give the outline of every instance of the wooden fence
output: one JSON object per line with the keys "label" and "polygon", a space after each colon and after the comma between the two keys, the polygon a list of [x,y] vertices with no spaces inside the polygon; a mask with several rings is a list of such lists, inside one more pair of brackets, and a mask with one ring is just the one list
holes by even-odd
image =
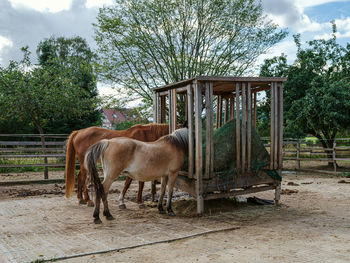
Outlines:
{"label": "wooden fence", "polygon": [[[309,161],[325,162],[332,163],[333,165],[334,172],[337,172],[337,162],[341,161],[350,163],[350,138],[342,138],[336,139],[331,148],[323,148],[320,142],[316,139],[302,139],[286,138],[283,142],[283,160],[294,160],[296,163],[296,169],[301,169],[301,162]],[[270,149],[269,138],[262,138],[264,142],[265,148]]]}
{"label": "wooden fence", "polygon": [[[48,167],[65,167],[65,141],[69,136],[65,134],[44,134],[45,147],[44,148],[38,134],[0,134],[0,168],[11,168],[34,167],[44,167],[44,178],[48,180]],[[317,140],[299,139],[292,139],[288,138],[283,140],[283,160],[295,160],[296,169],[301,169],[301,162],[310,161],[326,162],[333,163],[335,173],[337,170],[337,162],[340,161],[350,162],[350,138],[338,139],[334,142],[333,147],[324,149]],[[262,138],[265,146],[269,151],[270,143],[269,138]]]}
{"label": "wooden fence", "polygon": [[48,167],[65,167],[65,141],[69,135],[61,134],[44,134],[44,146],[41,140],[40,135],[36,134],[0,134],[0,168],[12,168],[35,167],[44,167],[44,178],[48,180]]}

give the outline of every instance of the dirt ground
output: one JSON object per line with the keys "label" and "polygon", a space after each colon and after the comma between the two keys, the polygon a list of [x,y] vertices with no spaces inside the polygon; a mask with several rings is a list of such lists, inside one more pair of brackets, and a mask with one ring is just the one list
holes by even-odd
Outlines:
{"label": "dirt ground", "polygon": [[[110,195],[110,209],[116,220],[107,222],[103,219],[103,225],[93,225],[92,220],[92,208],[77,205],[76,196],[68,200],[64,198],[64,188],[63,184],[41,185],[0,186],[0,262],[26,262],[34,260],[51,259],[91,252],[133,246],[157,241],[173,239],[215,230],[225,230],[220,232],[207,234],[172,242],[143,246],[131,249],[122,249],[118,251],[68,259],[64,262],[225,262],[350,262],[350,178],[325,175],[287,174],[283,176],[281,206],[266,205],[262,206],[228,199],[212,201],[205,204],[207,208],[206,213],[200,217],[196,216],[194,200],[178,192],[174,205],[176,217],[158,214],[157,209],[148,202],[146,208],[139,208],[134,201],[138,184],[134,183],[127,195],[127,210],[119,210],[117,201],[123,182],[115,182]],[[274,194],[273,190],[253,195],[267,199],[273,199]],[[143,194],[149,198],[149,182]],[[13,175],[8,175],[5,180],[10,180]]]}

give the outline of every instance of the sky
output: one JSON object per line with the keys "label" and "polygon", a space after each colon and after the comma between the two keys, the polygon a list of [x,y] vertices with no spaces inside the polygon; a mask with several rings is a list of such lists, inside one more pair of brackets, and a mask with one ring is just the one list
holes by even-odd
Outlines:
{"label": "sky", "polygon": [[[86,39],[92,49],[96,49],[94,38],[94,30],[92,24],[96,22],[99,7],[112,4],[114,0],[0,0],[0,66],[7,66],[10,60],[19,60],[23,57],[20,48],[28,45],[31,51],[35,56],[35,49],[40,41],[51,36],[66,37],[80,36]],[[295,60],[296,47],[293,41],[293,34],[300,33],[302,42],[321,38],[326,39],[330,37],[332,32],[330,21],[335,20],[338,32],[337,34],[338,42],[342,44],[350,43],[350,0],[261,0],[265,14],[281,28],[287,29],[289,33],[288,37],[270,49],[268,53],[261,56],[257,61],[257,65],[261,64],[265,58],[269,58],[285,53],[290,64]],[[99,83],[99,91],[103,94],[110,94],[114,92],[108,87]]]}

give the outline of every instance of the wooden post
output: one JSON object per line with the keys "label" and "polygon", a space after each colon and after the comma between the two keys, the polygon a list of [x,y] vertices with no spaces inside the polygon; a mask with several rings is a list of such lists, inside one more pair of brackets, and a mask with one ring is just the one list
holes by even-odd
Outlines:
{"label": "wooden post", "polygon": [[220,126],[219,125],[220,116],[219,118],[220,114],[220,109],[219,111],[220,107],[221,98],[220,100],[221,96],[219,95],[217,95],[217,104],[216,119],[216,128],[217,130]]}
{"label": "wooden post", "polygon": [[270,116],[270,169],[273,170],[274,168],[274,144],[275,142],[274,137],[275,139],[274,128],[275,124],[274,122],[275,120],[274,115],[275,117],[275,113],[274,100],[275,102],[274,96],[275,98],[274,89],[274,82],[271,82],[270,91],[270,105],[271,109]]}
{"label": "wooden post", "polygon": [[240,153],[241,155],[240,148],[240,100],[240,83],[236,83],[236,167],[237,175],[241,174],[240,169]]}
{"label": "wooden post", "polygon": [[281,183],[278,183],[276,186],[275,191],[275,195],[274,202],[275,200],[275,205],[278,205],[280,200],[281,187]]}
{"label": "wooden post", "polygon": [[247,118],[248,116],[247,121],[247,168],[249,173],[251,170],[251,137],[252,123],[251,119],[252,115],[252,109],[251,98],[252,100],[251,91],[251,83],[248,83],[247,94]]}
{"label": "wooden post", "polygon": [[226,123],[229,119],[229,99],[227,98],[225,98],[225,106],[224,119],[224,123]]}
{"label": "wooden post", "polygon": [[160,123],[165,123],[166,121],[166,96],[161,96],[160,99]]}
{"label": "wooden post", "polygon": [[189,138],[189,142],[188,147],[189,145],[188,164],[188,176],[189,178],[193,178],[193,174],[194,162],[193,164],[194,156],[194,139],[193,134],[194,136],[193,129],[193,90],[191,84],[187,86],[187,102],[188,108],[187,113],[188,111],[188,118],[187,116],[188,122]]}
{"label": "wooden post", "polygon": [[253,97],[254,103],[253,101],[254,107],[254,118],[253,125],[254,129],[256,129],[257,113],[257,107],[256,109],[257,105],[257,92],[252,93],[254,94],[254,99]]}
{"label": "wooden post", "polygon": [[242,98],[242,119],[241,138],[241,145],[242,149],[241,150],[242,154],[241,159],[241,168],[242,174],[244,174],[246,170],[246,149],[247,127],[247,110],[246,91],[245,84],[243,81],[241,90]]}
{"label": "wooden post", "polygon": [[298,139],[297,142],[297,152],[296,156],[297,164],[297,169],[300,169],[300,158],[299,160],[300,156],[300,139]]}
{"label": "wooden post", "polygon": [[274,87],[273,85],[274,91],[274,131],[274,153],[274,169],[278,169],[278,155],[279,131],[278,126],[279,122],[278,117],[279,113],[278,106],[278,97],[277,86],[277,82],[274,82]]}
{"label": "wooden post", "polygon": [[331,150],[333,150],[332,154],[333,160],[334,172],[337,172],[337,168],[336,157],[336,141],[334,141],[333,145],[333,149]]}
{"label": "wooden post", "polygon": [[176,126],[177,128],[177,94],[176,89],[173,89],[172,91],[173,107],[172,114],[173,112],[173,131],[177,129]]}
{"label": "wooden post", "polygon": [[212,83],[206,82],[205,87],[205,95],[206,117],[206,160],[205,173],[203,177],[204,179],[208,179],[211,178],[212,165],[213,153],[213,119],[212,102],[213,94]]}
{"label": "wooden post", "polygon": [[172,97],[173,93],[172,90],[169,90],[168,93],[169,109],[169,133],[172,133],[174,130],[173,122],[174,124],[173,115],[174,117],[173,110],[173,95]]}
{"label": "wooden post", "polygon": [[195,81],[194,85],[195,107],[195,132],[196,154],[196,166],[195,170],[196,174],[196,184],[197,206],[197,213],[201,215],[204,211],[203,187],[202,176],[202,161],[203,157],[202,150],[202,121],[201,117],[202,109],[202,102],[201,83]]}
{"label": "wooden post", "polygon": [[279,104],[279,124],[278,128],[279,138],[279,142],[278,167],[279,174],[281,175],[283,167],[283,83],[280,83],[279,88],[279,96],[278,100]]}
{"label": "wooden post", "polygon": [[230,120],[234,119],[234,98],[230,98]]}
{"label": "wooden post", "polygon": [[153,123],[157,123],[158,111],[158,93],[154,91],[153,94]]}

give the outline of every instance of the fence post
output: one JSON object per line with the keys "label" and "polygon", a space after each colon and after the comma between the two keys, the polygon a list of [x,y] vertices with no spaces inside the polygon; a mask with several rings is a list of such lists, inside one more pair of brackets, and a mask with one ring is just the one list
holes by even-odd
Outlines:
{"label": "fence post", "polygon": [[297,142],[297,157],[296,155],[297,163],[297,169],[300,169],[300,158],[299,160],[300,156],[300,139],[298,139]]}
{"label": "fence post", "polygon": [[336,141],[334,141],[333,146],[332,158],[333,160],[334,172],[337,172],[337,168],[336,157]]}

